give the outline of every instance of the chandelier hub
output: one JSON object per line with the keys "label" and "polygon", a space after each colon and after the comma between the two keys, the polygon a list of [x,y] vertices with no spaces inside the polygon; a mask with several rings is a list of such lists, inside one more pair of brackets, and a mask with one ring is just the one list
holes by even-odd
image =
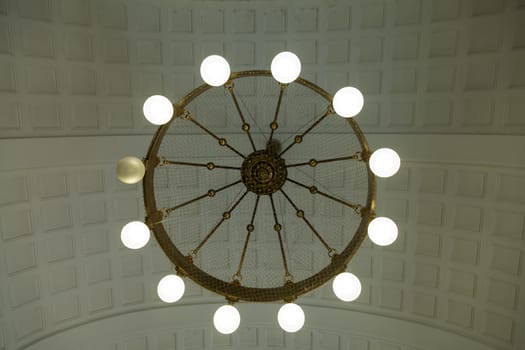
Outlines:
{"label": "chandelier hub", "polygon": [[280,190],[286,180],[287,174],[284,160],[273,152],[266,150],[258,150],[246,157],[241,167],[241,178],[247,189],[259,195],[268,195]]}

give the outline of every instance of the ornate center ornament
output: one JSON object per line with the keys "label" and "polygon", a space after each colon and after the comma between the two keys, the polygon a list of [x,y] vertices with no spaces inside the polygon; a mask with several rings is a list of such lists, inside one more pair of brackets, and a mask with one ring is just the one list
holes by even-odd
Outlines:
{"label": "ornate center ornament", "polygon": [[241,171],[241,178],[247,189],[252,192],[259,195],[268,195],[274,193],[280,189],[286,180],[287,174],[284,160],[277,155],[277,154],[267,150],[260,150],[252,153],[247,157],[242,164]]}

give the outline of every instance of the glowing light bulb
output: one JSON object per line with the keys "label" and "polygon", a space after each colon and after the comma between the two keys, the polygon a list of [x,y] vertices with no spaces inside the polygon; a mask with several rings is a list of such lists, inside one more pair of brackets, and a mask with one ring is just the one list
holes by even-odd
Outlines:
{"label": "glowing light bulb", "polygon": [[377,217],[371,221],[368,226],[368,235],[372,242],[380,246],[387,246],[393,243],[397,238],[398,234],[398,230],[397,226],[394,221],[386,217]]}
{"label": "glowing light bulb", "polygon": [[171,274],[167,275],[160,280],[157,287],[157,294],[161,300],[167,303],[173,303],[179,300],[183,295],[185,290],[185,286],[184,281],[180,277],[176,275]]}
{"label": "glowing light bulb", "polygon": [[361,284],[358,278],[353,274],[348,272],[344,272],[337,275],[333,281],[332,287],[335,295],[341,300],[347,302],[353,301],[358,298],[361,292]]}
{"label": "glowing light bulb", "polygon": [[234,332],[238,329],[241,320],[240,315],[238,311],[234,306],[230,305],[224,305],[219,307],[214,314],[213,321],[215,327],[217,331],[223,334],[230,334]]}
{"label": "glowing light bulb", "polygon": [[200,73],[202,78],[208,85],[215,86],[220,86],[227,82],[229,78],[231,73],[229,64],[226,59],[221,56],[217,55],[210,55],[203,60],[200,67]]}
{"label": "glowing light bulb", "polygon": [[283,330],[287,332],[292,333],[299,331],[303,327],[305,320],[305,316],[304,312],[300,306],[294,303],[287,303],[282,306],[279,310],[278,315],[278,322],[280,326]]}
{"label": "glowing light bulb", "polygon": [[339,90],[335,93],[332,103],[333,107],[336,113],[342,117],[347,118],[353,117],[359,113],[362,109],[364,105],[364,98],[361,92],[357,88],[351,87],[344,87]]}
{"label": "glowing light bulb", "polygon": [[124,245],[125,246],[130,249],[139,249],[145,246],[148,242],[150,238],[150,231],[148,227],[143,222],[137,221],[133,221],[128,223],[122,228],[121,233],[121,240]]}
{"label": "glowing light bulb", "polygon": [[393,150],[389,148],[380,148],[372,153],[369,160],[369,164],[371,169],[374,174],[380,177],[386,178],[392,176],[397,173],[400,167],[400,158],[398,154]]}
{"label": "glowing light bulb", "polygon": [[292,82],[298,78],[300,74],[301,70],[301,63],[299,59],[295,54],[291,52],[286,51],[278,54],[274,57],[271,63],[271,72],[273,77],[279,82],[283,84],[287,84]]}
{"label": "glowing light bulb", "polygon": [[173,116],[174,110],[173,105],[169,99],[161,95],[153,95],[146,99],[143,106],[143,112],[146,119],[151,123],[155,125],[161,125],[165,124],[169,122]]}
{"label": "glowing light bulb", "polygon": [[124,183],[129,184],[133,184],[137,183],[141,181],[145,173],[145,167],[143,162],[138,158],[129,156],[121,159],[117,162],[116,173],[119,180]]}

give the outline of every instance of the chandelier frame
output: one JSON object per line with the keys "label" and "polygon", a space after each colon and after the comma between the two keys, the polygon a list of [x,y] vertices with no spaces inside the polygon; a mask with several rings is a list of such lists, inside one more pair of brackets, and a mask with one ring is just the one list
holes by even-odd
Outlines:
{"label": "chandelier frame", "polygon": [[[361,217],[361,221],[352,238],[341,252],[329,252],[331,262],[321,270],[307,278],[296,282],[291,278],[286,278],[282,286],[267,288],[263,288],[243,286],[240,278],[234,278],[230,281],[226,281],[213,276],[204,271],[194,264],[193,260],[197,252],[184,255],[173,242],[163,224],[163,220],[169,213],[170,209],[158,208],[155,197],[154,179],[155,169],[165,161],[157,154],[163,139],[172,122],[177,118],[192,119],[185,108],[190,102],[213,87],[207,84],[203,84],[190,92],[174,104],[174,118],[167,123],[159,127],[153,137],[144,160],[145,168],[145,174],[142,182],[146,215],[146,224],[153,233],[159,245],[165,254],[175,266],[178,274],[189,278],[199,285],[215,293],[223,296],[231,302],[243,301],[256,302],[268,302],[279,301],[292,302],[300,295],[310,292],[324,284],[338,274],[345,271],[348,264],[357,251],[367,235],[367,226],[375,216],[376,198],[376,180],[368,161],[371,153],[365,137],[356,121],[352,118],[347,119],[360,144],[361,148],[359,155],[353,158],[362,161],[366,164],[368,185],[366,202],[364,206],[358,205],[353,208]],[[243,122],[242,129],[249,136],[252,147],[256,150],[249,132],[249,126],[245,121],[240,110],[233,92],[233,80],[248,77],[267,76],[271,77],[272,73],[268,70],[247,70],[249,71],[232,72],[229,79],[224,86],[232,95],[234,102]],[[329,109],[322,118],[333,113],[331,106],[333,96],[317,85],[300,77],[293,81],[310,89],[324,98],[329,104]],[[286,84],[281,84],[281,91],[278,102],[276,115],[271,125],[271,136],[278,127],[276,123],[278,111]],[[308,187],[289,178],[288,180],[306,188],[313,194],[318,190],[314,186]],[[228,146],[233,152],[239,153],[229,145],[225,139],[217,138],[221,146]],[[285,152],[295,143],[300,143],[304,135],[297,135],[293,143],[280,154]],[[217,190],[209,190],[207,196],[212,197],[217,192],[230,186],[231,184]],[[198,165],[207,166],[210,170],[216,167],[212,162]],[[313,167],[318,163],[313,159],[307,164]],[[201,129],[216,137],[202,125]],[[288,201],[294,206],[289,197],[283,192]],[[300,214],[301,210],[297,210],[297,216],[301,218]],[[290,166],[305,165],[301,163]]]}

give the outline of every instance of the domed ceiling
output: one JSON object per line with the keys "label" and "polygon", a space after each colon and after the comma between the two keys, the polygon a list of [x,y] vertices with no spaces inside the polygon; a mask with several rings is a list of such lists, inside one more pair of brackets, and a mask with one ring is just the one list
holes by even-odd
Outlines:
{"label": "domed ceiling", "polygon": [[[0,350],[29,349],[350,349],[354,350],[475,349],[524,349],[525,340],[525,218],[525,1],[515,0],[282,1],[276,0],[230,1],[0,0]],[[268,69],[273,55],[282,50],[294,51],[302,60],[302,76],[333,93],[346,84],[362,89],[366,106],[356,118],[373,149],[388,146],[398,150],[403,166],[394,178],[378,181],[378,213],[396,220],[401,234],[394,245],[382,249],[366,240],[348,268],[360,278],[364,289],[355,303],[338,302],[329,285],[298,299],[307,314],[305,329],[294,335],[282,333],[275,319],[279,304],[240,304],[241,328],[231,336],[221,336],[212,328],[212,313],[224,300],[188,281],[184,298],[174,306],[161,303],[156,294],[157,281],[173,268],[154,241],[140,251],[129,251],[120,244],[120,228],[131,219],[143,219],[142,188],[120,184],[115,177],[115,162],[125,155],[143,156],[155,130],[142,116],[142,103],[148,95],[163,94],[175,101],[203,82],[199,75],[200,60],[212,53],[227,57],[233,70]],[[242,138],[237,118],[217,113],[213,130]],[[290,107],[283,118],[283,130],[292,133],[306,123]],[[207,172],[191,172],[181,178],[181,186],[206,186]],[[344,173],[320,175],[334,188],[347,188],[353,179]],[[328,206],[312,206],[312,214],[336,221],[339,214]],[[320,130],[313,137],[320,142],[342,135],[338,130]],[[193,146],[194,135],[182,130],[179,136],[182,144]],[[191,215],[204,222],[211,219],[196,209]],[[301,262],[316,267],[315,255]],[[232,232],[226,240],[239,239]]]}

